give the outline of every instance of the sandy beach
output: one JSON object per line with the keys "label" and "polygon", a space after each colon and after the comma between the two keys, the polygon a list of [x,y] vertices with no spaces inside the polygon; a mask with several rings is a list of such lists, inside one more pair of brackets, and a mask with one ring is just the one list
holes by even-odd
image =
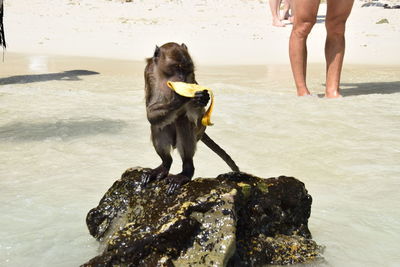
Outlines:
{"label": "sandy beach", "polygon": [[[187,44],[197,64],[261,64],[288,63],[288,40],[292,25],[282,28],[276,28],[271,25],[271,15],[266,1],[231,0],[227,1],[173,1],[141,0],[125,3],[121,1],[91,0],[55,0],[50,2],[37,0],[28,1],[16,0],[6,1],[4,21],[9,52],[16,52],[40,54],[53,54],[141,60],[151,55],[155,46],[171,41],[180,42]],[[347,25],[347,46],[345,62],[360,64],[400,64],[400,54],[397,47],[400,42],[400,18],[398,10],[374,7],[360,8],[365,1],[356,1]],[[309,62],[324,62],[323,50],[325,39],[324,17],[327,5],[322,4],[319,11],[318,20],[309,38]],[[389,23],[375,24],[382,19],[387,19]]]}
{"label": "sandy beach", "polygon": [[[144,108],[143,78],[144,58],[152,56],[155,46],[170,41],[186,43],[197,65],[196,78],[199,83],[213,89],[215,95],[214,126],[207,128],[207,133],[226,150],[244,171],[262,177],[294,176],[302,181],[313,198],[312,211],[309,224],[314,240],[325,247],[323,260],[305,265],[312,267],[400,266],[399,250],[400,214],[399,208],[400,144],[400,10],[375,7],[361,8],[366,1],[356,1],[347,26],[347,47],[341,83],[343,98],[334,100],[317,97],[296,97],[288,56],[288,40],[292,25],[277,29],[271,25],[271,17],[266,0],[177,1],[136,0],[130,2],[99,0],[67,0],[39,1],[5,0],[5,26],[7,45],[0,71],[0,266],[10,267],[31,266],[79,266],[99,253],[99,243],[89,235],[85,222],[86,213],[96,205],[104,193],[127,168],[137,166],[153,167],[160,162],[149,138],[150,131]],[[325,31],[324,24],[325,4],[321,4],[317,23],[309,39],[308,85],[316,96],[323,96],[325,83],[324,48]],[[230,169],[203,144],[199,144],[195,157],[196,177],[214,177]],[[177,173],[181,166],[179,156],[175,151],[172,173]],[[384,18],[388,23],[376,24]]]}

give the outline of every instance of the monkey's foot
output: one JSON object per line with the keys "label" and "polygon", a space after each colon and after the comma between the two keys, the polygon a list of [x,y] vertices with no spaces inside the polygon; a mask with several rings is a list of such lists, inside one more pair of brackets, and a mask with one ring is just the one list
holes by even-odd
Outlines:
{"label": "monkey's foot", "polygon": [[147,172],[144,172],[141,177],[141,186],[143,187],[145,186],[149,183],[156,180],[160,180],[166,178],[169,172],[169,170],[163,166],[162,165],[158,167]]}
{"label": "monkey's foot", "polygon": [[188,183],[191,179],[188,177],[182,174],[179,174],[175,175],[169,175],[166,179],[167,183],[169,183],[169,186],[167,190],[167,194],[171,195],[172,194],[179,188],[184,184]]}

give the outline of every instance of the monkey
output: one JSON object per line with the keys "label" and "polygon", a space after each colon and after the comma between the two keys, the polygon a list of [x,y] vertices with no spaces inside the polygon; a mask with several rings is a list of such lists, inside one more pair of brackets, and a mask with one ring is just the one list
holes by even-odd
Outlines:
{"label": "monkey", "polygon": [[[238,172],[239,168],[229,155],[205,133],[206,127],[202,125],[201,120],[205,112],[205,107],[211,98],[206,90],[197,92],[193,98],[184,97],[178,94],[167,86],[167,81],[193,83],[197,84],[194,71],[194,64],[185,44],[180,45],[176,43],[170,42],[156,48],[152,57],[147,59],[147,64],[144,71],[145,85],[145,101],[147,118],[150,123],[151,133],[151,139],[156,152],[160,157],[162,161],[161,165],[144,173],[141,178],[141,185],[144,186],[155,180],[165,179],[169,185],[167,190],[167,194],[173,194],[175,190],[184,184],[190,181],[194,174],[195,170],[193,160],[197,143],[200,139],[204,143],[225,161],[232,170]],[[176,175],[168,174],[172,163],[171,150],[177,148],[182,160],[182,172]]]}

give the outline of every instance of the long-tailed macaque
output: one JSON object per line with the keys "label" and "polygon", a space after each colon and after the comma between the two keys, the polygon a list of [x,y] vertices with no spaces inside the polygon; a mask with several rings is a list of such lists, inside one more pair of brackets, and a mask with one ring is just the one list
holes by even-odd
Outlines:
{"label": "long-tailed macaque", "polygon": [[[147,59],[147,65],[145,69],[145,95],[147,118],[151,125],[151,138],[155,149],[162,160],[161,165],[142,175],[142,185],[145,185],[152,181],[166,178],[169,185],[167,192],[169,194],[173,193],[177,188],[186,183],[193,177],[194,173],[193,157],[195,153],[197,143],[200,139],[226,162],[233,171],[239,171],[238,167],[228,154],[211,139],[205,132],[206,127],[202,125],[201,120],[205,112],[205,108],[210,98],[207,91],[197,92],[194,98],[189,98],[180,96],[167,86],[167,81],[192,83],[196,83],[194,71],[194,65],[185,44],[167,43],[160,47],[156,47],[153,57]],[[168,173],[172,163],[171,148],[177,148],[182,159],[183,164],[181,173],[174,175]]]}

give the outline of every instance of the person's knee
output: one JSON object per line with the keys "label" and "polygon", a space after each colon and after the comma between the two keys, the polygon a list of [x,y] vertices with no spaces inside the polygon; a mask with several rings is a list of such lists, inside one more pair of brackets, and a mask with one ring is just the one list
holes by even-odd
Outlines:
{"label": "person's knee", "polygon": [[294,26],[293,29],[293,33],[300,37],[307,37],[311,31],[313,27],[316,22],[316,19],[311,19],[313,20],[301,21],[302,22],[297,21]]}
{"label": "person's knee", "polygon": [[345,28],[346,20],[334,19],[336,20],[332,20],[326,21],[325,25],[326,27],[328,37],[329,36],[343,36],[345,32]]}

